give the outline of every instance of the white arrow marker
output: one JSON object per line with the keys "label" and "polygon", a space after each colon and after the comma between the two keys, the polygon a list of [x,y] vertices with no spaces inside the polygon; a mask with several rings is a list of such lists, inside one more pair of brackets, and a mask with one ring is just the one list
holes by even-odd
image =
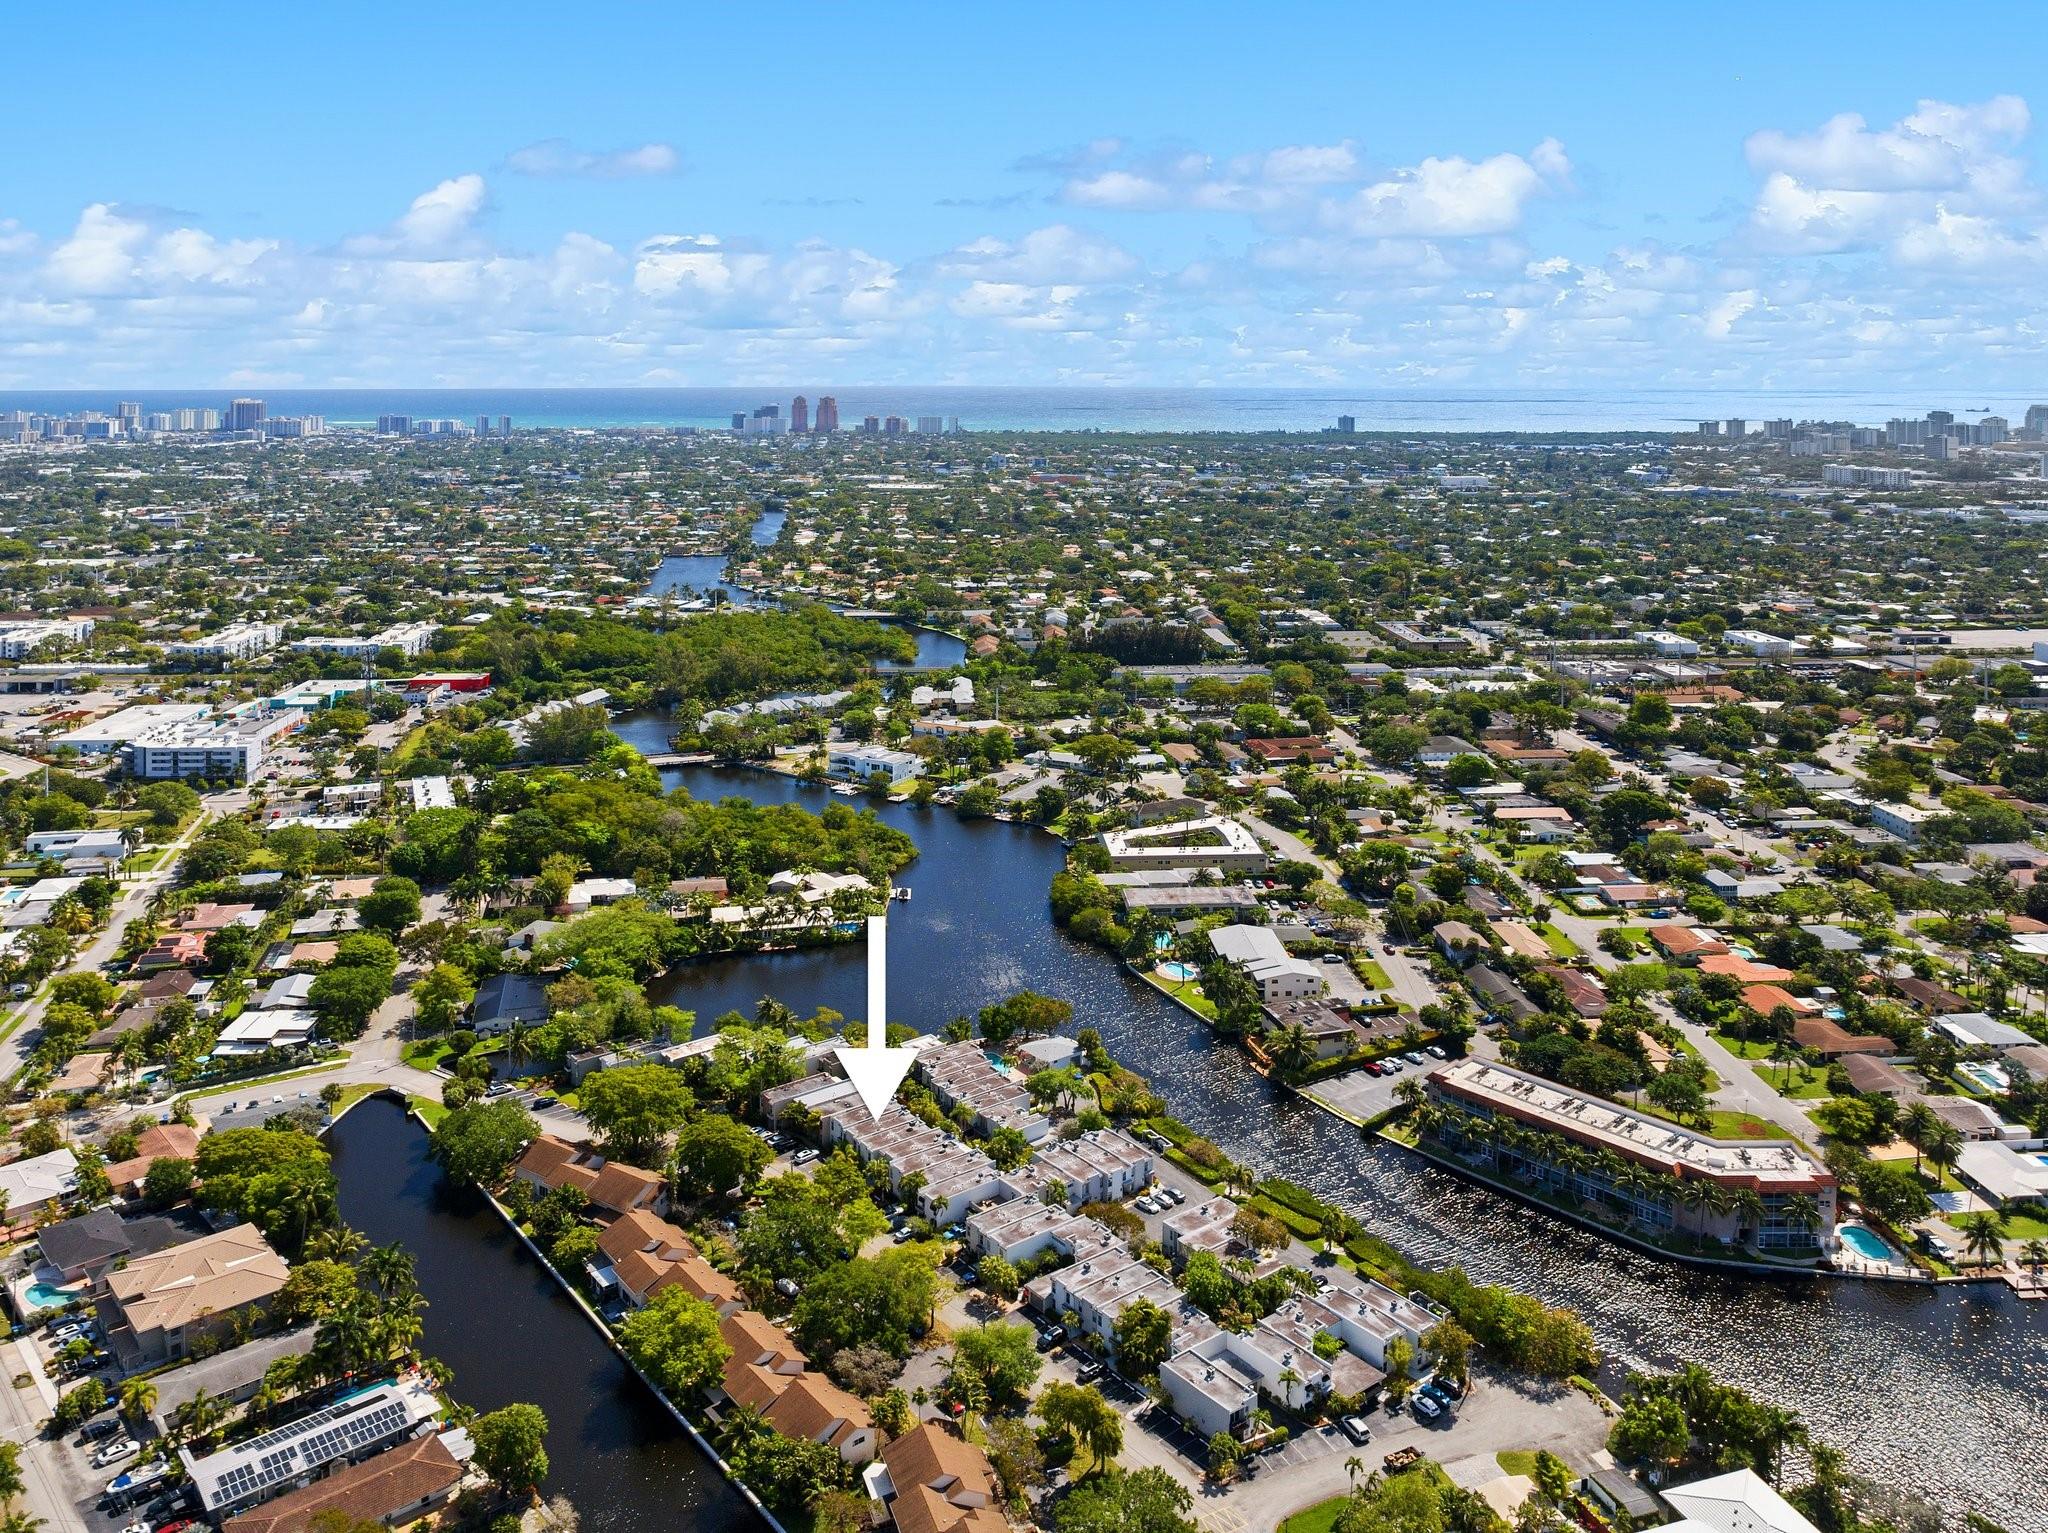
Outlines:
{"label": "white arrow marker", "polygon": [[879,1121],[911,1066],[916,1051],[906,1048],[889,1048],[886,1043],[886,916],[875,915],[867,917],[867,985],[866,1046],[861,1048],[838,1047],[836,1055],[872,1117]]}

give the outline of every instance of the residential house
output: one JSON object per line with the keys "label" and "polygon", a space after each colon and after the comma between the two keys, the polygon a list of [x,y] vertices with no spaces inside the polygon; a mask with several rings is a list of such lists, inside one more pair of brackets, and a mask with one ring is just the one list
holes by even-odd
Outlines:
{"label": "residential house", "polygon": [[445,1434],[426,1433],[356,1464],[346,1465],[300,1489],[227,1520],[222,1533],[309,1533],[318,1519],[340,1517],[349,1528],[375,1522],[394,1528],[415,1522],[453,1499],[460,1487],[465,1466],[448,1447]]}
{"label": "residential house", "polygon": [[631,1307],[642,1307],[663,1289],[676,1285],[725,1314],[744,1306],[745,1298],[737,1283],[706,1261],[681,1229],[645,1210],[637,1209],[617,1217],[601,1232],[598,1242],[599,1259],[590,1263],[592,1277],[601,1293],[615,1289]]}
{"label": "residential house", "polygon": [[514,1176],[544,1190],[572,1184],[584,1192],[595,1210],[613,1216],[644,1210],[661,1216],[667,1209],[666,1182],[662,1176],[603,1157],[592,1150],[544,1133],[526,1147],[511,1168]]}
{"label": "residential house", "polygon": [[130,1366],[173,1361],[191,1355],[196,1346],[226,1332],[243,1311],[265,1311],[290,1274],[288,1266],[253,1225],[243,1224],[200,1239],[132,1259],[127,1266],[107,1275],[101,1290],[101,1311],[112,1347]]}
{"label": "residential house", "polygon": [[884,1505],[897,1533],[1008,1533],[996,1478],[982,1450],[926,1421],[882,1449],[879,1466],[869,1471],[867,1482],[871,1495]]}

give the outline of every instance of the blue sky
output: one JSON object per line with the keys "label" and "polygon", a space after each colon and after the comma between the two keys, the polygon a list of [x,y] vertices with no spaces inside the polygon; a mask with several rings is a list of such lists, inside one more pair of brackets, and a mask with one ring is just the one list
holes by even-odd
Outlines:
{"label": "blue sky", "polygon": [[1363,6],[561,7],[277,7],[232,29],[171,6],[82,32],[59,27],[0,57],[0,126],[11,148],[0,186],[0,386],[865,383],[1455,386],[2026,387],[2036,383],[2048,310],[2048,220],[2028,93],[2048,60],[2041,29],[2021,24],[1937,38],[1922,7]]}

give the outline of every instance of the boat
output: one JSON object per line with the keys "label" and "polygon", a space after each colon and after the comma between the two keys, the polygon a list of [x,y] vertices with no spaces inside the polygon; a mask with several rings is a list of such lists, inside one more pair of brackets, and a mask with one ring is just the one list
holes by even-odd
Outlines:
{"label": "boat", "polygon": [[912,890],[908,887],[897,887],[891,890],[891,900],[906,902],[912,898]]}

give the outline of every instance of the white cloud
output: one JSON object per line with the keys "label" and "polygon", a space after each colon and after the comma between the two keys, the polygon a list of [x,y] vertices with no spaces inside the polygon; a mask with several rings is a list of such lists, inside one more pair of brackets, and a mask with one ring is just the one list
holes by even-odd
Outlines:
{"label": "white cloud", "polygon": [[1174,190],[1163,181],[1124,170],[1110,170],[1069,182],[1063,193],[1065,200],[1086,207],[1132,210],[1150,210],[1168,207],[1174,202]]}
{"label": "white cloud", "polygon": [[126,287],[135,275],[139,254],[149,238],[149,226],[143,220],[124,216],[111,204],[95,203],[84,209],[70,237],[52,251],[45,266],[50,280],[61,290],[83,293],[107,293]]}
{"label": "white cloud", "polygon": [[2018,96],[2000,96],[1979,104],[1957,104],[1926,100],[1891,126],[1873,130],[1859,114],[1839,114],[1806,135],[1767,130],[1752,135],[1744,145],[1749,163],[1763,178],[1746,228],[1751,243],[1761,250],[1781,254],[1827,254],[1867,250],[1896,241],[1900,257],[1927,265],[1926,255],[1949,243],[1981,254],[2015,238],[2011,229],[1986,222],[2027,217],[2043,200],[2014,151],[2031,126],[2029,108]]}
{"label": "white cloud", "polygon": [[987,236],[957,248],[942,260],[938,269],[944,275],[1016,280],[1029,283],[1069,282],[1090,284],[1119,280],[1138,271],[1139,261],[1120,245],[1065,224],[1056,224],[1034,230],[1013,243]]}
{"label": "white cloud", "polygon": [[2030,114],[2024,99],[2006,94],[1976,105],[1958,105],[1928,100],[1887,129],[1872,130],[1858,113],[1839,114],[1808,135],[1766,130],[1751,135],[1744,147],[1751,166],[1763,173],[1781,172],[1805,183],[1843,191],[1890,192],[1947,190],[1966,184],[1985,162],[2017,144],[2029,130]]}
{"label": "white cloud", "polygon": [[636,147],[607,151],[582,150],[563,138],[550,138],[518,149],[507,157],[506,168],[522,175],[545,178],[578,177],[596,179],[618,179],[671,175],[682,170],[682,158],[675,146],[661,142],[650,142]]}
{"label": "white cloud", "polygon": [[1505,233],[1520,227],[1527,204],[1560,183],[1571,167],[1557,141],[1547,139],[1528,157],[1504,152],[1476,162],[1459,157],[1432,157],[1365,187],[1345,199],[1325,203],[1324,216],[1329,223],[1358,234],[1464,237]]}
{"label": "white cloud", "polygon": [[441,245],[465,233],[486,202],[486,187],[482,175],[470,173],[445,180],[414,199],[406,213],[401,216],[394,227],[399,240],[406,245],[424,247]]}

